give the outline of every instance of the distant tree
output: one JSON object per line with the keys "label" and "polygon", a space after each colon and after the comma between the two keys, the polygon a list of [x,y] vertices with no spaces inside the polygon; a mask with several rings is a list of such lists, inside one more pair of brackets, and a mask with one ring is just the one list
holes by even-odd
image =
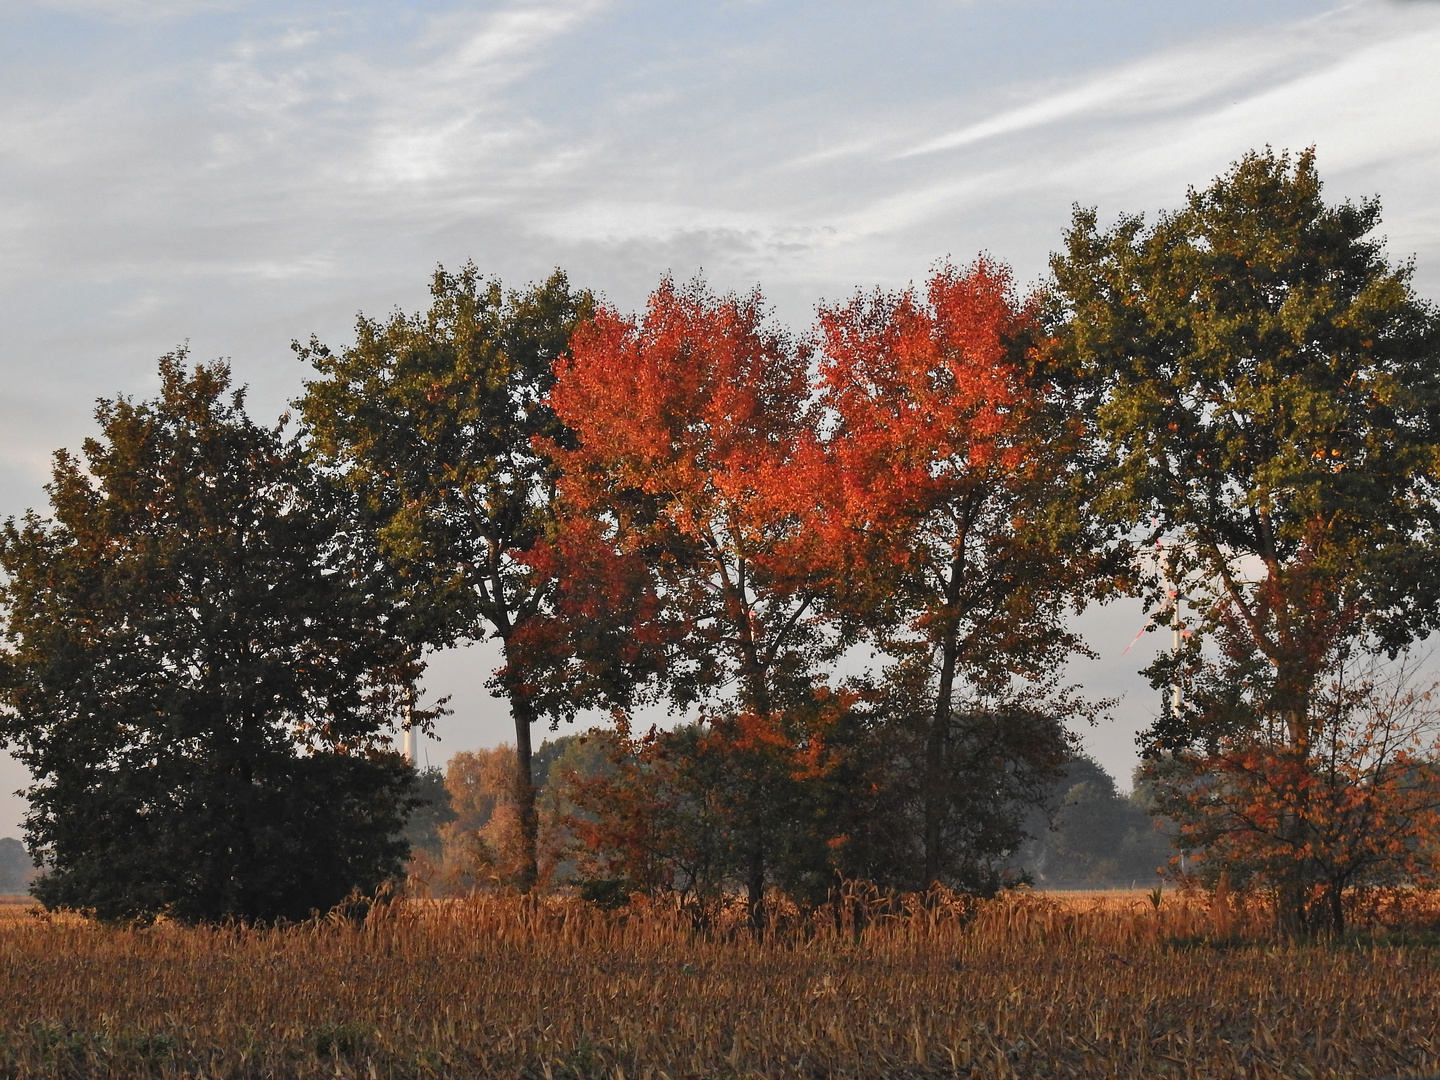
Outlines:
{"label": "distant tree", "polygon": [[546,740],[536,752],[535,760],[540,826],[540,868],[542,880],[564,884],[574,884],[578,877],[576,821],[586,819],[586,814],[577,801],[577,791],[582,786],[613,773],[609,749],[616,736],[613,731],[593,729],[582,733],[572,733]]}
{"label": "distant tree", "polygon": [[1058,713],[1088,707],[1053,695],[1066,658],[1085,649],[1066,616],[1113,580],[1115,557],[1083,508],[1087,477],[1081,413],[1039,349],[1038,302],[1017,298],[1009,268],[982,258],[964,270],[946,266],[931,275],[925,293],[873,294],[822,311],[821,407],[833,420],[825,442],[828,465],[809,524],[824,540],[819,556],[830,575],[832,609],[857,622],[895,663],[889,673],[885,721],[891,734],[888,810],[896,831],[886,845],[897,884],[922,889],[937,881],[956,886],[1014,839],[1026,786],[1044,787],[1054,766],[1070,752]]}
{"label": "distant tree", "polygon": [[[1054,327],[1060,353],[1097,388],[1095,422],[1111,460],[1098,506],[1113,521],[1164,540],[1174,590],[1187,595],[1196,616],[1187,648],[1149,670],[1156,687],[1182,684],[1178,710],[1167,695],[1162,716],[1145,738],[1148,752],[1181,754],[1197,775],[1231,775],[1238,760],[1264,761],[1276,824],[1296,858],[1269,863],[1283,929],[1296,934],[1312,925],[1303,838],[1309,828],[1306,790],[1323,761],[1321,686],[1325,672],[1359,652],[1395,652],[1436,626],[1440,608],[1440,318],[1410,290],[1411,266],[1391,267],[1372,233],[1379,220],[1379,202],[1325,204],[1311,151],[1294,159],[1268,151],[1248,154],[1225,175],[1147,229],[1140,217],[1123,217],[1111,231],[1100,231],[1093,211],[1077,210],[1064,253],[1054,258]],[[1148,596],[1161,622],[1177,617],[1157,576]]]}
{"label": "distant tree", "polygon": [[1032,836],[1015,851],[1014,864],[1029,875],[1039,888],[1118,888],[1156,885],[1158,873],[1167,873],[1174,853],[1170,833],[1157,828],[1151,805],[1143,798],[1128,798],[1119,794],[1113,777],[1090,758],[1081,756],[1070,759],[1049,793],[1044,811],[1026,824]]}
{"label": "distant tree", "polygon": [[53,868],[34,888],[46,905],[87,909],[109,919],[147,918],[162,913],[184,920],[301,918],[399,875],[405,852],[401,831],[414,783],[413,771],[387,744],[422,666],[397,629],[373,552],[349,531],[350,507],[307,468],[299,441],[252,423],[223,363],[187,371],[181,352],[160,360],[161,392],[153,401],[102,400],[96,411],[101,436],[85,442],[83,461],[60,450],[48,489],[55,518],[10,519],[0,536],[6,642],[0,735],[34,776],[26,827],[29,847]]}
{"label": "distant tree", "polygon": [[[644,568],[649,608],[631,636],[646,640],[664,693],[679,710],[700,704],[709,732],[695,737],[710,750],[735,749],[733,780],[749,794],[733,798],[727,845],[746,866],[742,878],[757,928],[763,921],[763,896],[778,864],[767,792],[790,754],[806,754],[812,733],[800,718],[814,707],[826,663],[838,653],[839,641],[820,620],[824,582],[811,571],[817,541],[793,505],[793,488],[805,484],[805,447],[814,444],[815,413],[809,407],[808,352],[769,325],[760,295],[714,297],[701,282],[681,287],[667,280],[650,297],[644,317],[637,321],[604,307],[578,329],[548,400],[574,437],[574,447],[551,449],[561,467],[568,528],[613,557],[613,564]],[[785,748],[777,755],[750,753],[760,746]]]}
{"label": "distant tree", "polygon": [[570,733],[546,740],[536,751],[533,759],[537,788],[548,791],[559,791],[573,777],[588,778],[605,771],[605,741],[609,736],[599,729],[585,732]]}
{"label": "distant tree", "polygon": [[509,744],[496,747],[459,752],[448,761],[444,777],[453,819],[439,828],[442,842],[440,891],[469,891],[477,888],[524,885],[528,868],[520,805],[516,790],[515,749]]}
{"label": "distant tree", "polygon": [[29,880],[35,869],[33,862],[21,841],[10,837],[0,839],[0,894],[18,894],[26,891]]}
{"label": "distant tree", "polygon": [[[854,812],[846,830],[843,867],[846,877],[865,879],[886,887],[915,892],[937,884],[986,896],[1017,880],[1011,866],[1015,852],[1045,825],[1034,821],[1034,810],[1044,804],[1074,745],[1052,701],[1037,710],[1013,699],[1000,708],[963,707],[950,715],[936,774],[927,771],[931,715],[927,711],[894,707],[898,692],[893,686],[885,697],[884,713],[867,731],[862,750],[864,784],[850,795]],[[927,833],[943,857],[929,864],[925,861],[927,797],[938,801],[938,832]]]}
{"label": "distant tree", "polygon": [[[411,886],[424,895],[454,895],[480,889],[514,887],[521,873],[518,805],[514,793],[514,747],[504,743],[498,747],[459,752],[450,759],[443,773],[436,768],[422,773],[418,797],[431,799],[426,837],[433,836],[433,843],[418,848],[410,866]],[[546,884],[566,877],[574,870],[569,858],[572,839],[567,820],[577,811],[569,790],[573,781],[589,779],[605,770],[605,733],[569,734],[540,744],[532,758],[537,796],[539,883]],[[427,809],[423,804],[411,818],[410,830],[416,830],[416,818]]]}
{"label": "distant tree", "polygon": [[537,823],[531,772],[532,726],[541,715],[571,716],[584,695],[542,695],[544,658],[535,633],[556,598],[557,579],[530,556],[552,529],[556,475],[552,462],[532,445],[538,437],[566,446],[569,436],[544,399],[572,331],[593,306],[589,294],[572,289],[562,272],[524,292],[508,292],[467,264],[458,274],[436,271],[430,311],[379,322],[360,316],[354,345],[338,353],[314,340],[297,352],[319,372],[300,403],[318,458],[358,495],[361,519],[397,576],[408,617],[404,630],[410,640],[432,647],[496,637],[506,659],[491,681],[492,690],[507,698],[515,725],[516,796],[522,842],[518,885],[528,889],[535,879]]}
{"label": "distant tree", "polygon": [[442,844],[439,828],[456,818],[445,783],[445,773],[438,768],[430,767],[417,772],[415,789],[413,796],[415,803],[406,820],[404,836],[413,853],[424,852],[433,857],[440,856]]}

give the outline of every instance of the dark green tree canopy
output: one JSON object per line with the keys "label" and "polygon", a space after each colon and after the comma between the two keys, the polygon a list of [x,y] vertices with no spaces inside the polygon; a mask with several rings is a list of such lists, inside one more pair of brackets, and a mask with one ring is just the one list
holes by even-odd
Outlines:
{"label": "dark green tree canopy", "polygon": [[594,306],[588,293],[573,291],[561,271],[525,292],[508,292],[468,263],[458,274],[436,271],[429,311],[410,315],[398,311],[384,323],[360,316],[354,345],[336,353],[314,339],[296,352],[319,373],[300,402],[316,459],[357,498],[360,526],[373,537],[397,581],[397,600],[406,613],[404,633],[415,645],[436,647],[494,637],[501,642],[506,661],[491,681],[492,689],[508,698],[515,724],[520,802],[533,881],[536,822],[530,764],[532,723],[544,712],[572,715],[580,703],[574,695],[542,691],[543,650],[532,647],[533,631],[555,602],[556,578],[528,557],[553,528],[556,476],[552,462],[535,448],[537,439],[566,446],[570,437],[544,399],[553,383],[553,367],[576,325]]}
{"label": "dark green tree canopy", "polygon": [[436,271],[430,310],[412,315],[397,312],[384,322],[359,317],[354,345],[336,353],[314,339],[296,352],[319,373],[300,402],[316,456],[359,495],[361,512],[377,534],[383,554],[401,576],[420,638],[437,645],[496,636],[507,640],[524,619],[544,607],[549,585],[521,557],[549,530],[554,481],[553,465],[531,445],[534,438],[566,440],[564,430],[543,400],[553,381],[552,368],[576,323],[591,307],[589,295],[572,292],[562,272],[525,294],[510,292],[469,265],[456,274]]}
{"label": "dark green tree canopy", "polygon": [[[1394,651],[1433,628],[1440,613],[1440,500],[1440,319],[1410,288],[1410,265],[1391,266],[1373,232],[1381,215],[1377,200],[1325,204],[1311,151],[1293,158],[1268,151],[1249,154],[1221,178],[1148,228],[1137,215],[1101,231],[1094,210],[1077,210],[1064,254],[1054,257],[1054,319],[1061,348],[1096,389],[1095,420],[1111,462],[1097,507],[1114,521],[1164,537],[1174,573],[1228,654],[1232,674],[1250,689],[1248,703],[1198,716],[1202,695],[1191,694],[1189,718],[1157,733],[1177,746],[1222,717],[1228,725],[1264,713],[1300,723],[1316,676],[1333,649],[1348,641]],[[1172,678],[1168,668],[1154,673],[1160,685]],[[1199,663],[1198,636],[1188,662]]]}
{"label": "dark green tree canopy", "polygon": [[377,560],[349,525],[354,513],[308,469],[299,442],[251,421],[223,363],[187,371],[183,352],[161,359],[161,394],[151,401],[111,400],[98,404],[99,438],[86,441],[83,459],[57,452],[49,491],[54,515],[7,522],[0,540],[7,649],[0,737],[32,771],[28,843],[54,865],[36,891],[49,904],[91,909],[106,918],[141,918],[163,912],[184,919],[303,917],[399,873],[406,846],[398,839],[413,772],[385,743],[420,670],[415,651],[396,634]]}

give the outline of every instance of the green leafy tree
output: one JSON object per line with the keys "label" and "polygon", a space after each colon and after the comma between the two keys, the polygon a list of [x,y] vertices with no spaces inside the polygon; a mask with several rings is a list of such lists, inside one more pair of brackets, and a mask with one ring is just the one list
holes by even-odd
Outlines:
{"label": "green leafy tree", "polygon": [[[1054,258],[1056,331],[1061,351],[1096,386],[1095,420],[1111,462],[1099,507],[1113,519],[1164,541],[1174,590],[1188,595],[1196,615],[1185,650],[1150,669],[1155,685],[1183,684],[1147,737],[1150,750],[1192,755],[1198,776],[1224,766],[1224,752],[1257,739],[1275,751],[1279,832],[1296,838],[1295,858],[1275,874],[1283,926],[1295,933],[1307,926],[1302,853],[1306,794],[1322,713],[1316,691],[1324,673],[1353,650],[1395,652],[1436,625],[1440,583],[1436,544],[1440,517],[1440,320],[1410,289],[1411,265],[1391,266],[1372,234],[1381,214],[1377,200],[1326,205],[1311,151],[1293,158],[1268,151],[1248,154],[1224,176],[1148,228],[1133,215],[1102,231],[1092,210],[1077,210],[1064,253]],[[1177,618],[1157,574],[1148,595],[1162,622]]]}
{"label": "green leafy tree", "polygon": [[458,274],[435,273],[430,310],[413,315],[397,313],[383,323],[360,316],[354,346],[335,353],[315,340],[296,351],[319,372],[300,403],[318,458],[358,496],[360,517],[397,577],[409,640],[435,647],[496,637],[506,657],[490,686],[508,699],[516,731],[517,794],[524,845],[516,883],[527,890],[535,881],[537,821],[532,766],[532,726],[543,714],[572,716],[583,696],[545,692],[543,634],[536,634],[556,596],[556,577],[530,557],[552,529],[556,474],[550,461],[531,445],[538,437],[564,446],[570,438],[544,399],[553,382],[552,369],[576,324],[593,306],[589,294],[572,290],[562,272],[524,293],[508,292],[467,264]]}
{"label": "green leafy tree", "polygon": [[441,828],[456,817],[445,783],[445,774],[440,768],[430,767],[416,772],[415,803],[407,818],[404,835],[413,853],[423,852],[432,857],[440,855],[442,848]]}
{"label": "green leafy tree", "polygon": [[1087,756],[1078,756],[1065,763],[1063,774],[1052,788],[1044,808],[1026,824],[1032,836],[1019,847],[1014,858],[1015,865],[1030,875],[1037,886],[1047,888],[1129,888],[1158,885],[1156,874],[1165,872],[1174,853],[1170,835],[1158,828],[1149,810],[1148,789],[1140,783],[1136,794],[1127,798],[1117,792],[1115,781],[1103,768]]}
{"label": "green leafy tree", "polygon": [[160,395],[151,401],[106,400],[96,408],[101,437],[85,442],[83,459],[58,451],[48,487],[54,518],[10,519],[0,536],[7,648],[0,735],[34,776],[26,827],[29,846],[52,867],[33,889],[47,905],[87,909],[110,919],[148,918],[161,912],[183,920],[300,918],[399,875],[407,845],[400,839],[414,771],[386,745],[422,666],[398,636],[374,558],[345,531],[352,514],[306,465],[298,440],[252,423],[223,363],[186,371],[183,352],[162,358]]}
{"label": "green leafy tree", "polygon": [[[949,716],[941,753],[929,770],[916,766],[929,760],[933,712],[906,706],[904,684],[892,679],[875,723],[869,728],[862,751],[865,784],[850,795],[855,809],[846,832],[844,875],[907,891],[923,891],[935,885],[989,895],[1014,878],[1009,859],[1034,833],[1033,810],[1043,804],[1075,743],[1062,719],[1068,712],[1053,698],[1033,694],[1030,705],[1018,694],[997,707],[969,700]],[[928,695],[928,683],[915,692]]]}

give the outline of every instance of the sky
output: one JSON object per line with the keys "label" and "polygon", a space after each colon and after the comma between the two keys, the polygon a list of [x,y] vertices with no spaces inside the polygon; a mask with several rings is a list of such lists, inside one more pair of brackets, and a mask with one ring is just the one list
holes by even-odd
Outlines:
{"label": "sky", "polygon": [[[1011,263],[1024,283],[1039,284],[1075,205],[1096,207],[1102,219],[1174,207],[1252,147],[1315,148],[1329,199],[1381,196],[1390,257],[1414,261],[1417,292],[1440,298],[1440,4],[1431,0],[873,0],[546,0],[479,3],[230,3],[221,0],[0,0],[0,516],[44,508],[50,453],[92,434],[96,398],[154,393],[157,357],[187,344],[193,360],[229,359],[257,418],[273,419],[297,396],[306,375],[289,346],[314,334],[336,348],[350,342],[356,314],[421,309],[433,269],[467,261],[518,286],[559,267],[624,310],[636,309],[664,274],[705,277],[719,289],[762,288],[780,321],[804,332],[820,301],[921,280],[940,259],[966,262],[982,251]],[[1070,674],[1094,696],[1118,698],[1111,720],[1080,732],[1088,749],[1125,784],[1135,762],[1134,735],[1156,712],[1154,694],[1136,674],[1161,642],[1152,634],[1124,653],[1145,620],[1135,604],[1115,604],[1080,621],[1100,659],[1073,663]],[[455,708],[423,751],[429,762],[507,737],[508,715],[482,688],[495,653],[482,645],[434,657],[427,684]],[[23,800],[0,794],[0,835],[18,835]],[[24,770],[0,754],[0,793],[23,786]]]}

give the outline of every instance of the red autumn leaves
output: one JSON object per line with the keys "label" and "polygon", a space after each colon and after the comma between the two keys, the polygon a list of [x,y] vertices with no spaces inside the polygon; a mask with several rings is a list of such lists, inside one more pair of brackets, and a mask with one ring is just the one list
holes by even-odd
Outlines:
{"label": "red autumn leaves", "polygon": [[[944,776],[945,741],[961,696],[993,698],[1053,686],[1053,668],[1076,644],[1062,622],[1065,601],[1084,591],[1092,568],[1077,529],[1051,505],[1067,491],[1074,433],[1039,357],[1036,304],[1018,300],[1007,268],[982,259],[964,271],[946,266],[931,277],[925,293],[873,294],[821,311],[816,343],[795,340],[769,326],[760,295],[716,297],[701,283],[662,282],[637,320],[605,307],[576,331],[547,400],[574,439],[544,447],[559,467],[562,510],[558,534],[536,560],[559,576],[563,598],[552,641],[567,647],[571,670],[599,670],[613,654],[602,649],[587,659],[585,639],[617,620],[639,683],[682,709],[700,703],[712,730],[690,751],[712,759],[724,744],[734,772],[753,776],[752,790],[731,797],[735,816],[721,831],[746,850],[741,875],[759,882],[782,839],[765,835],[767,805],[765,792],[843,769],[843,756],[825,749],[835,738],[833,668],[846,647],[860,640],[890,655],[909,710],[924,729],[914,817],[926,823],[915,854],[929,882],[945,870],[945,820],[955,807]],[[655,827],[630,824],[624,835],[654,835]],[[601,798],[614,814],[620,786]],[[844,846],[837,824],[824,844]]]}
{"label": "red autumn leaves", "polygon": [[[714,680],[733,681],[738,707],[767,717],[792,688],[778,684],[814,676],[840,645],[817,626],[828,619],[865,623],[871,631],[967,642],[978,672],[1001,682],[1008,674],[1029,674],[1069,642],[1052,611],[1074,558],[1057,552],[1065,530],[1051,507],[1065,479],[1069,420],[1056,420],[1035,356],[1036,306],[1018,301],[1007,269],[983,260],[963,272],[947,267],[933,274],[923,299],[912,293],[864,296],[820,313],[818,350],[769,328],[760,297],[713,297],[702,284],[662,283],[637,321],[605,307],[577,331],[548,400],[577,445],[546,447],[560,467],[564,525],[552,551],[568,549],[593,577],[600,548],[614,573],[644,565],[649,600],[642,605],[602,586],[583,597],[569,574],[576,618],[596,619],[596,595],[639,616],[635,639],[664,650],[666,676],[685,703],[706,697]],[[1004,659],[991,647],[1004,640]]]}

